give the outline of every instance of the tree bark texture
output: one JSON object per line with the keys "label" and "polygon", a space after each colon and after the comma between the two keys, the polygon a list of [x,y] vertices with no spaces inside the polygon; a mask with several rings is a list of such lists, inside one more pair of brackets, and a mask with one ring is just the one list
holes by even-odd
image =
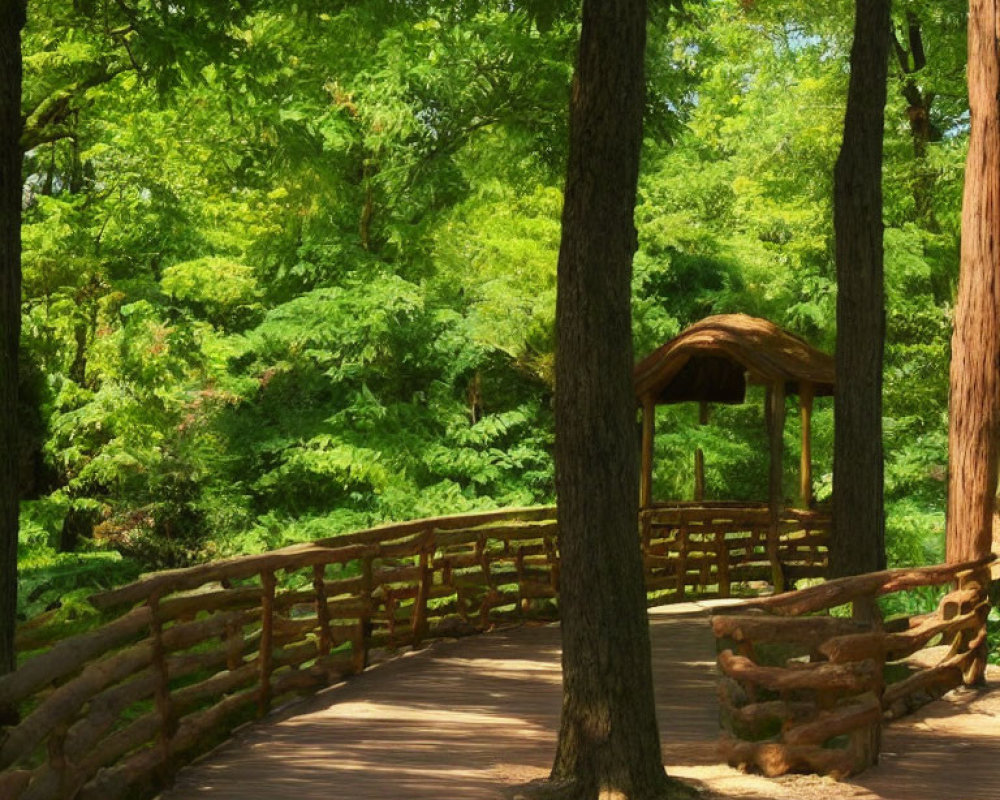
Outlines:
{"label": "tree bark texture", "polygon": [[883,269],[883,234],[881,172],[890,25],[890,0],[857,0],[844,136],[834,175],[834,216],[838,281],[833,515],[834,528],[830,551],[830,571],[834,577],[882,569],[885,565],[883,493],[882,400],[882,373],[885,327]]}
{"label": "tree bark texture", "polygon": [[556,480],[560,520],[563,711],[552,782],[572,784],[572,797],[587,800],[613,796],[633,800],[665,796],[667,788],[654,709],[649,636],[637,526],[638,496],[638,462],[630,314],[631,268],[637,240],[633,217],[641,143],[644,99],[645,0],[584,0],[581,41],[570,111],[570,146],[558,270],[556,388]]}
{"label": "tree bark texture", "polygon": [[22,187],[21,172],[22,154],[20,138],[22,128],[20,108],[21,94],[21,72],[20,31],[24,23],[24,0],[0,0],[0,177],[0,674],[13,670],[15,663],[14,641],[17,595],[18,474],[17,388],[18,384],[18,351],[20,331],[20,228]]}
{"label": "tree bark texture", "polygon": [[997,480],[998,428],[1000,421],[1000,0],[971,0],[968,25],[968,73],[971,125],[963,201],[960,279],[955,314],[950,377],[949,478],[947,533],[947,561],[968,560],[989,552],[991,544],[991,523]]}

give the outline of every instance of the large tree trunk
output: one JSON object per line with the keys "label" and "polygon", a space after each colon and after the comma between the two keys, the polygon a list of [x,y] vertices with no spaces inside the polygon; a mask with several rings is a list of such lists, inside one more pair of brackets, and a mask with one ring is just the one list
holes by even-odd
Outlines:
{"label": "large tree trunk", "polygon": [[638,462],[630,312],[631,265],[637,241],[633,218],[641,142],[644,99],[645,0],[585,0],[579,56],[571,103],[570,147],[558,271],[556,391],[556,479],[560,522],[563,707],[557,754],[552,773],[553,784],[567,786],[562,796],[585,800],[612,796],[637,800],[666,797],[668,782],[663,768],[653,697],[649,635],[638,532]]}
{"label": "large tree trunk", "polygon": [[830,571],[834,577],[882,569],[885,565],[883,492],[882,403],[882,371],[885,325],[884,311],[882,199],[881,176],[890,23],[889,0],[857,0],[855,26],[843,143],[835,170],[834,193],[834,217],[838,282],[833,516],[835,528],[830,550]]}
{"label": "large tree trunk", "polygon": [[20,331],[20,229],[22,184],[21,175],[22,154],[20,140],[22,126],[20,109],[21,89],[20,30],[24,23],[24,0],[0,0],[0,140],[0,675],[15,667],[14,636],[17,594],[18,475],[19,451],[17,437],[18,348]]}
{"label": "large tree trunk", "polygon": [[955,315],[950,378],[949,481],[947,532],[947,556],[949,563],[975,558],[990,552],[992,516],[997,479],[998,431],[1000,420],[1000,98],[1000,0],[971,0],[968,26],[969,36],[968,72],[971,125],[963,203],[960,280]]}

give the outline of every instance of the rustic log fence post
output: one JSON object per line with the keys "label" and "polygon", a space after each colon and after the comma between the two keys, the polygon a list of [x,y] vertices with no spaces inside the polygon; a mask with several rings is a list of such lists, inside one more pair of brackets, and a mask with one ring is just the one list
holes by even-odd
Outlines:
{"label": "rustic log fence post", "polygon": [[495,593],[495,582],[490,567],[490,557],[486,545],[486,533],[479,533],[476,542],[476,555],[483,574],[483,579],[485,591],[479,610],[480,622],[480,627],[486,630],[489,625],[489,613],[491,609]]}
{"label": "rustic log fence post", "polygon": [[152,644],[152,666],[156,674],[155,703],[160,719],[158,738],[161,755],[160,769],[162,773],[160,777],[166,777],[169,770],[171,740],[176,732],[177,724],[170,692],[169,675],[163,638],[163,625],[159,605],[159,593],[155,592],[146,600],[150,611],[150,628]]}
{"label": "rustic log fence post", "polygon": [[701,563],[699,569],[699,578],[698,589],[699,593],[706,593],[712,579],[712,567],[715,566],[705,540],[705,534],[702,534],[702,540],[701,544],[702,550],[702,554]]}
{"label": "rustic log fence post", "polygon": [[523,548],[518,548],[515,558],[515,567],[517,578],[517,602],[516,611],[519,617],[523,619],[527,615],[529,601],[525,593],[524,558]]}
{"label": "rustic log fence post", "polygon": [[361,560],[361,607],[358,619],[356,636],[352,643],[352,668],[355,674],[363,672],[368,665],[368,652],[371,629],[371,619],[373,611],[373,555],[365,555]]}
{"label": "rustic log fence post", "polygon": [[718,571],[717,575],[719,595],[723,598],[729,598],[731,593],[731,586],[729,570],[730,560],[730,554],[727,540],[725,527],[721,526],[716,530],[717,566]]}
{"label": "rustic log fence post", "polygon": [[769,481],[769,498],[768,502],[769,522],[767,541],[767,552],[771,567],[771,580],[776,594],[785,591],[785,579],[779,554],[780,530],[780,523],[783,506],[782,477],[783,471],[783,432],[785,420],[785,385],[783,381],[778,381],[767,388],[766,399],[767,426],[770,444]]}
{"label": "rustic log fence post", "polygon": [[[988,597],[988,589],[991,579],[991,571],[989,565],[958,575],[957,589],[974,591],[977,598],[968,605],[979,609],[980,623],[977,627],[960,632],[962,643],[967,651],[971,651],[971,656],[962,671],[964,685],[968,687],[983,685],[988,653],[987,648],[987,617],[989,612]],[[966,607],[960,607],[960,612],[966,612]]]}
{"label": "rustic log fence post", "polygon": [[435,548],[434,528],[430,528],[424,533],[421,539],[419,557],[419,568],[417,592],[412,620],[413,648],[418,647],[428,631],[428,601],[433,582],[433,568],[432,559]]}
{"label": "rustic log fence post", "polygon": [[259,657],[259,674],[258,715],[263,716],[270,710],[271,700],[271,687],[270,680],[273,664],[273,624],[276,581],[274,571],[266,570],[261,573],[261,596],[262,624]]}
{"label": "rustic log fence post", "polygon": [[330,626],[330,615],[326,592],[325,581],[326,563],[320,563],[313,566],[313,586],[315,594],[316,611],[319,628],[319,642],[318,649],[320,656],[324,657],[330,654],[332,647],[332,636]]}
{"label": "rustic log fence post", "polygon": [[395,649],[397,645],[396,640],[396,620],[397,600],[395,594],[392,589],[383,587],[384,593],[384,607],[386,615],[387,631],[388,636],[387,643],[390,650]]}
{"label": "rustic log fence post", "polygon": [[550,569],[550,585],[558,599],[559,587],[559,576],[560,566],[556,543],[553,537],[546,536],[544,539],[544,545],[548,562]]}
{"label": "rustic log fence post", "polygon": [[685,597],[687,574],[688,538],[688,524],[685,518],[682,517],[678,528],[676,541],[677,545],[677,552],[676,575],[675,598],[676,602],[683,602]]}
{"label": "rustic log fence post", "polygon": [[[877,722],[852,730],[850,737],[850,746],[858,772],[878,764],[881,747],[882,720],[880,716]],[[866,625],[879,634],[884,632],[882,615],[874,591],[854,600],[852,604],[852,617],[855,621]],[[880,710],[885,690],[885,673],[886,653],[884,649],[873,654],[878,668],[871,690],[878,702]]]}

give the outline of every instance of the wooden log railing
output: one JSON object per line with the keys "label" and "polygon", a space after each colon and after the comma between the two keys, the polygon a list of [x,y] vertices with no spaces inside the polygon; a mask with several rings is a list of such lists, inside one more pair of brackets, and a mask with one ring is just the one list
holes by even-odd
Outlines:
{"label": "wooden log railing", "polygon": [[798,579],[824,577],[827,563],[827,544],[831,522],[830,514],[815,510],[782,509],[776,533],[767,504],[715,502],[710,504],[680,503],[659,505],[640,511],[640,530],[642,539],[647,589],[660,601],[682,600],[691,595],[702,597],[729,597],[740,583],[748,589],[770,582],[776,572],[781,572],[788,586]]}
{"label": "wooden log railing", "polygon": [[[0,708],[20,721],[0,729],[0,797],[4,800],[110,800],[151,796],[182,764],[227,736],[232,729],[297,695],[312,692],[355,674],[393,650],[432,639],[476,633],[503,621],[556,618],[559,580],[558,529],[554,507],[480,513],[403,522],[265,553],[157,573],[90,598],[103,615],[97,628],[59,640],[47,641],[36,626],[24,630],[21,641],[31,652],[15,672],[0,678]],[[651,602],[663,602],[663,588],[677,596],[696,591],[712,592],[757,575],[759,541],[727,530],[703,508],[649,520],[642,532]],[[789,531],[782,552],[797,553],[803,533]],[[671,563],[671,540],[686,546],[682,565]],[[712,552],[722,561],[706,568]],[[670,528],[679,519],[684,535]],[[727,520],[738,513],[728,506]]]}
{"label": "wooden log railing", "polygon": [[[745,603],[714,615],[712,623],[719,649],[721,721],[723,727],[720,752],[731,765],[758,769],[770,777],[794,770],[846,777],[878,762],[881,722],[902,716],[959,685],[974,681],[985,641],[989,605],[983,567],[993,561],[993,556],[962,564],[891,570],[834,580],[802,590]],[[954,583],[954,588],[944,594],[933,613],[882,620],[875,598],[891,593]],[[821,615],[839,607],[845,616]]]}

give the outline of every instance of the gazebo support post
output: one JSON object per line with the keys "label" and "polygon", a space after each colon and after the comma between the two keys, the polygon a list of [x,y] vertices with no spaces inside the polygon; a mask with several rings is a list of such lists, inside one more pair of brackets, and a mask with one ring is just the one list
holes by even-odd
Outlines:
{"label": "gazebo support post", "polygon": [[649,508],[652,504],[652,467],[653,445],[655,426],[655,404],[652,396],[647,395],[642,398],[642,424],[641,447],[640,484],[640,494],[639,503],[640,509]]}
{"label": "gazebo support post", "polygon": [[811,445],[811,419],[815,389],[812,383],[804,382],[800,384],[799,391],[801,419],[801,453],[800,476],[800,495],[803,510],[811,507],[813,497],[812,490]]}
{"label": "gazebo support post", "polygon": [[770,447],[769,484],[769,526],[767,544],[767,550],[772,572],[772,582],[775,592],[779,593],[785,590],[785,582],[779,556],[779,526],[783,504],[782,497],[782,475],[783,433],[785,418],[785,381],[778,381],[768,387],[766,399],[766,413]]}
{"label": "gazebo support post", "polygon": [[[705,487],[704,464],[704,456],[702,448],[698,446],[695,452],[695,473],[694,500],[699,503],[704,501]],[[699,401],[699,425],[704,426],[708,424],[709,418],[709,406],[707,401]]]}

